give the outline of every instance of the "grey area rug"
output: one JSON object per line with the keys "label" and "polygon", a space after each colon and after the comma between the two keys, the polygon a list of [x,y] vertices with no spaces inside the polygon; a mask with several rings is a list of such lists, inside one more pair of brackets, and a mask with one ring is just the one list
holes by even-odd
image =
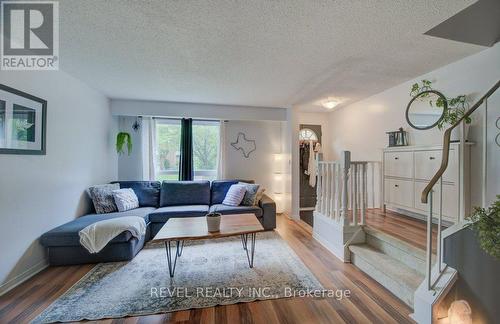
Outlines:
{"label": "grey area rug", "polygon": [[186,241],[182,255],[178,260],[174,279],[169,277],[164,244],[148,244],[132,261],[98,264],[78,282],[37,317],[33,322],[38,323],[64,322],[82,320],[92,320],[144,315],[260,300],[291,297],[291,293],[299,293],[309,289],[322,290],[322,286],[283,239],[275,232],[257,233],[255,252],[254,268],[249,268],[246,255],[239,236],[214,240]]}

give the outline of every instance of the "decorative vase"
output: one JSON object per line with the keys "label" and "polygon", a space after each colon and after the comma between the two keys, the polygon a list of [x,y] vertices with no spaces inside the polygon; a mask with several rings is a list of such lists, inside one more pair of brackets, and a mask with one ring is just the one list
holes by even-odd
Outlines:
{"label": "decorative vase", "polygon": [[218,232],[220,231],[220,227],[221,215],[220,213],[211,213],[206,215],[207,224],[208,232]]}

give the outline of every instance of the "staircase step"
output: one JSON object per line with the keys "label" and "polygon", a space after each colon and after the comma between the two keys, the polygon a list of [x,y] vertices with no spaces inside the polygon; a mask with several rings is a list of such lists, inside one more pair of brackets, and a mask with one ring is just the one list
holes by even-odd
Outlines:
{"label": "staircase step", "polygon": [[[406,265],[407,266],[419,272],[420,274],[425,275],[426,269],[426,251],[425,251],[406,242],[379,230],[366,226],[364,230],[366,234],[366,243],[376,249],[381,251]],[[435,255],[433,255],[433,263],[435,260]]]}
{"label": "staircase step", "polygon": [[350,245],[349,249],[351,253],[351,262],[390,291],[409,306],[413,307],[414,294],[417,288],[424,279],[424,275],[380,250],[377,249],[367,244],[361,244],[359,245]]}
{"label": "staircase step", "polygon": [[421,259],[425,260],[426,256],[426,251],[396,237],[374,228],[369,226],[365,226],[364,231],[369,235],[373,236],[390,244],[396,246],[400,249],[408,253],[412,254]]}

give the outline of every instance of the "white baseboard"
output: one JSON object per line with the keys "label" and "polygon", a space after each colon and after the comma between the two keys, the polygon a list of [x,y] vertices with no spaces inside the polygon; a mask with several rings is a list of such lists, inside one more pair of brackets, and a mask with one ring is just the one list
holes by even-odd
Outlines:
{"label": "white baseboard", "polygon": [[42,260],[36,264],[22,273],[7,281],[0,285],[0,296],[1,296],[19,285],[29,279],[43,270],[48,267],[48,263],[46,260]]}

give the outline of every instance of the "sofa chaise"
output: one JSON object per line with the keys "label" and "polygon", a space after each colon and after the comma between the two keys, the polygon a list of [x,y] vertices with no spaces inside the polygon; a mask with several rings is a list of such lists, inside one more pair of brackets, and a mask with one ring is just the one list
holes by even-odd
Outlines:
{"label": "sofa chaise", "polygon": [[[139,199],[139,208],[126,211],[103,214],[87,214],[51,230],[41,236],[40,242],[48,251],[48,257],[50,265],[65,265],[91,263],[123,261],[130,260],[141,250],[145,243],[154,237],[165,223],[172,217],[201,217],[214,210],[223,214],[254,213],[267,231],[276,228],[276,207],[274,201],[265,194],[256,206],[228,206],[221,204],[231,185],[238,183],[241,180],[217,180],[212,182],[206,181],[165,181],[161,183],[157,181],[118,181],[120,188],[132,188]],[[106,247],[98,253],[91,254],[79,243],[79,231],[88,226],[98,221],[125,216],[136,216],[143,217],[148,227],[145,236],[140,239],[135,238],[127,231],[120,234],[110,241]]]}

